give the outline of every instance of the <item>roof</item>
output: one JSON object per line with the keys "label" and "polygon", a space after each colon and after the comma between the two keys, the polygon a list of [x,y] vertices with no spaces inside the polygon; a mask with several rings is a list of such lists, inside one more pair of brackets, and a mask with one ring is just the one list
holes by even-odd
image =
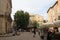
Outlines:
{"label": "roof", "polygon": [[48,13],[50,9],[54,7],[58,2],[57,0],[54,5],[49,8],[47,12]]}

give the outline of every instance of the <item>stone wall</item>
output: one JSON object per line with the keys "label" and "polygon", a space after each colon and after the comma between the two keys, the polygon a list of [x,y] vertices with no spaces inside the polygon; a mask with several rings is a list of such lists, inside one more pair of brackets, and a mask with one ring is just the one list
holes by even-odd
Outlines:
{"label": "stone wall", "polygon": [[0,34],[4,34],[10,32],[11,28],[11,20],[12,20],[10,16],[11,12],[11,8],[12,10],[10,3],[10,1],[6,0],[0,0]]}

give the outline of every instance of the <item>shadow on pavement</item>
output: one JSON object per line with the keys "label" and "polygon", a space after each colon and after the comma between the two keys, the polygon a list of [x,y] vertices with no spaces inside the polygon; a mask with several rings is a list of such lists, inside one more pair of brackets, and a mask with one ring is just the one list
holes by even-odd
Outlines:
{"label": "shadow on pavement", "polygon": [[16,36],[20,36],[22,34],[12,35],[14,34],[10,35],[0,35],[0,37],[11,37]]}
{"label": "shadow on pavement", "polygon": [[8,36],[0,36],[1,37],[12,37],[14,35],[10,35]]}

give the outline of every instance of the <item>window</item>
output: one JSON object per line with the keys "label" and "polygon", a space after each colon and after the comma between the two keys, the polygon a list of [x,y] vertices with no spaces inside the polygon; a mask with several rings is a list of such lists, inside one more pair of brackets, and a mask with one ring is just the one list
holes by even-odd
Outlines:
{"label": "window", "polygon": [[43,20],[44,23],[46,23],[46,20]]}
{"label": "window", "polygon": [[56,19],[55,20],[56,22]]}
{"label": "window", "polygon": [[58,20],[60,20],[60,16],[58,16]]}
{"label": "window", "polygon": [[8,7],[8,2],[6,7],[7,9]]}

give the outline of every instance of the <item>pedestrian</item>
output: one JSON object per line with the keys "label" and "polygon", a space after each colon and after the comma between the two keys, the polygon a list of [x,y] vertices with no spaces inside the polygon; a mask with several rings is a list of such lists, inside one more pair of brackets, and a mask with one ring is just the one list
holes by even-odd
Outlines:
{"label": "pedestrian", "polygon": [[48,29],[47,36],[47,40],[51,40],[52,36],[52,29]]}
{"label": "pedestrian", "polygon": [[44,28],[44,33],[43,31],[44,38],[42,39],[47,40],[47,36],[48,28]]}
{"label": "pedestrian", "polygon": [[33,33],[34,33],[33,37],[37,36],[36,35],[36,31],[37,27],[34,27],[34,29]]}
{"label": "pedestrian", "polygon": [[36,29],[34,29],[33,33],[34,33],[33,37],[35,37],[36,33]]}
{"label": "pedestrian", "polygon": [[17,26],[15,22],[13,20],[12,25],[13,36],[17,35]]}
{"label": "pedestrian", "polygon": [[40,36],[40,30],[41,29],[37,28],[38,35]]}

